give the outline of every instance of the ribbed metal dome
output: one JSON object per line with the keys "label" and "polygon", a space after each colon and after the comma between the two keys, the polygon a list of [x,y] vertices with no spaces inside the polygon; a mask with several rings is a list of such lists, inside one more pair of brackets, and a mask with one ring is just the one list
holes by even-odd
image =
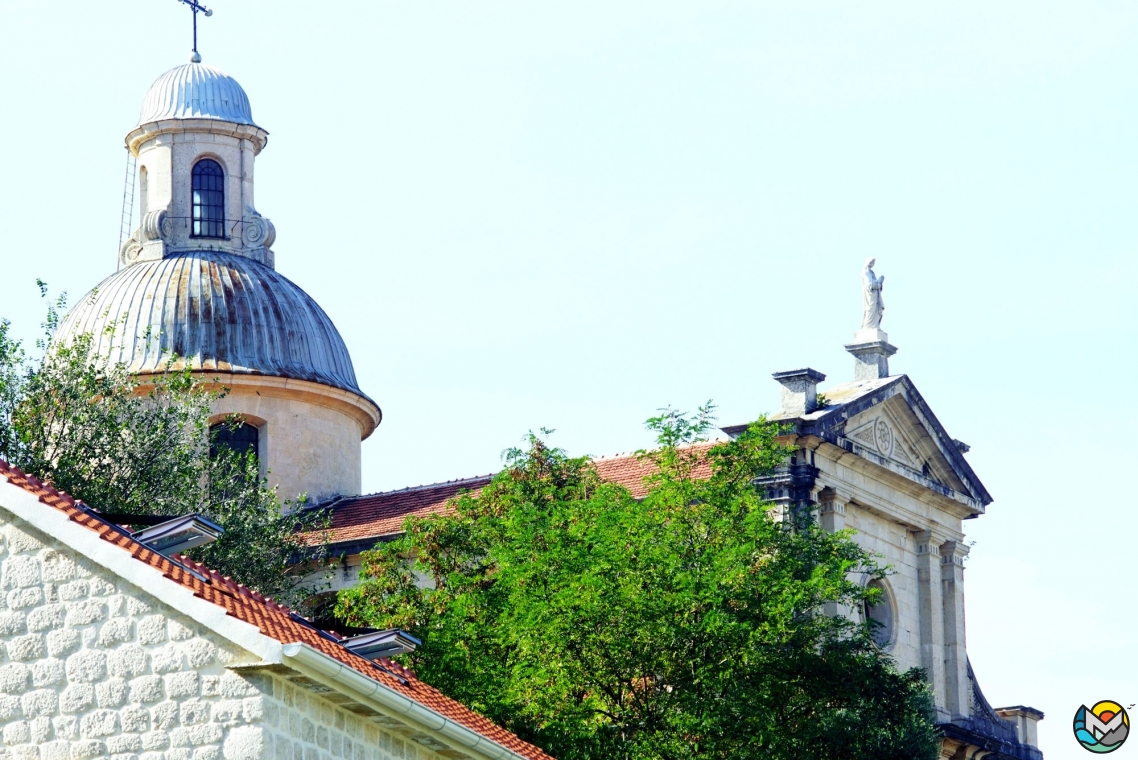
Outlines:
{"label": "ribbed metal dome", "polygon": [[137,373],[161,372],[173,356],[180,357],[174,368],[275,376],[311,381],[346,390],[367,398],[358,387],[349,352],[329,317],[310,296],[288,279],[260,263],[239,256],[209,251],[198,251],[129,266],[112,275],[75,305],[59,328],[58,338],[66,343],[83,334],[92,334],[94,352]]}
{"label": "ribbed metal dome", "polygon": [[215,119],[241,124],[256,126],[252,119],[250,102],[246,94],[236,80],[217,68],[201,63],[188,63],[172,69],[161,76],[152,84],[145,97],[138,124],[141,125],[165,119]]}

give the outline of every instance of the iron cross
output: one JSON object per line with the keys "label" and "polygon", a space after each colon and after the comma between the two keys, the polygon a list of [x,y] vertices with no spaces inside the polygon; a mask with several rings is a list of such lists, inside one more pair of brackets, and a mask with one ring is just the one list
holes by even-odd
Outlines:
{"label": "iron cross", "polygon": [[197,0],[177,0],[181,3],[188,5],[191,9],[193,13],[193,53],[197,53],[197,15],[200,11],[207,17],[212,16],[212,10],[208,9]]}

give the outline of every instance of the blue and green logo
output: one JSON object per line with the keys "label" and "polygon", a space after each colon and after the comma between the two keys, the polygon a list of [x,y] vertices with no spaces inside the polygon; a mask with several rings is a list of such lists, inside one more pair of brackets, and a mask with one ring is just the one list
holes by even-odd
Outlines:
{"label": "blue and green logo", "polygon": [[1110,700],[1097,702],[1093,707],[1080,706],[1074,717],[1073,728],[1076,739],[1083,748],[1091,752],[1100,753],[1108,753],[1120,748],[1128,737],[1129,727],[1129,720],[1126,710],[1118,703]]}

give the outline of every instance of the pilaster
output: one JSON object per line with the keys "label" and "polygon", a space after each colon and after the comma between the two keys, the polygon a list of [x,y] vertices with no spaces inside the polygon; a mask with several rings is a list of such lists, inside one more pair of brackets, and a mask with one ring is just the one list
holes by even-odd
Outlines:
{"label": "pilaster", "polygon": [[818,495],[818,505],[817,509],[820,526],[827,532],[832,533],[845,529],[846,505],[852,500],[852,494],[843,490],[831,487],[825,487]]}
{"label": "pilaster", "polygon": [[[819,524],[822,529],[829,533],[834,533],[845,528],[846,507],[852,499],[852,494],[844,489],[827,486],[817,494],[818,504],[817,509]],[[848,606],[835,603],[826,603],[823,608],[825,614],[834,617],[841,616],[853,619],[852,611]]]}
{"label": "pilaster", "polygon": [[944,627],[944,611],[942,590],[940,546],[945,539],[929,531],[915,533],[917,560],[919,625],[921,664],[929,680],[936,709],[946,719],[951,717],[946,707],[947,703],[945,676]]}
{"label": "pilaster", "polygon": [[944,619],[944,659],[946,694],[946,707],[953,716],[967,717],[971,711],[966,647],[963,581],[964,559],[970,551],[961,541],[947,541],[941,545],[941,571]]}

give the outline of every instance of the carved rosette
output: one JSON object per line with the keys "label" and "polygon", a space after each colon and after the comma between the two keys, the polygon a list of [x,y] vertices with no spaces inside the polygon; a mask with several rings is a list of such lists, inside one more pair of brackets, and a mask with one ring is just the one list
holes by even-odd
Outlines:
{"label": "carved rosette", "polygon": [[893,451],[894,437],[893,432],[889,425],[884,420],[879,418],[875,423],[874,428],[874,436],[876,444],[876,448],[885,456],[890,456]]}

